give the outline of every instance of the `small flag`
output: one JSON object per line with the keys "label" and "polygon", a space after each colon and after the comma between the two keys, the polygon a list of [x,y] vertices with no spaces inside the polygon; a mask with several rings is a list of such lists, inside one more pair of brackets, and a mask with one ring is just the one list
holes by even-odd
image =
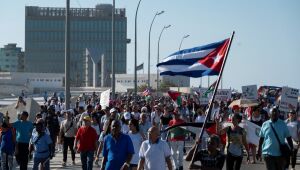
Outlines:
{"label": "small flag", "polygon": [[144,96],[147,96],[151,94],[151,91],[148,89],[146,89],[143,93]]}
{"label": "small flag", "polygon": [[212,84],[211,84],[207,90],[203,93],[203,97],[204,95],[207,99],[209,93],[213,92],[215,88],[215,86],[217,82],[217,80]]}
{"label": "small flag", "polygon": [[182,103],[181,93],[177,91],[173,91],[169,90],[168,93],[169,96],[171,97],[175,104],[177,104],[179,107]]}
{"label": "small flag", "polygon": [[136,67],[137,72],[138,71],[143,69],[143,65],[144,63],[141,64]]}

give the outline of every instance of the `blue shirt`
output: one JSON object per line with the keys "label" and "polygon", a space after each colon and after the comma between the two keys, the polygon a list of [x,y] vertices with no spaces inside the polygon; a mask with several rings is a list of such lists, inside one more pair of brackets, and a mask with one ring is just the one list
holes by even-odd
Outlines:
{"label": "blue shirt", "polygon": [[19,120],[17,121],[12,124],[13,126],[16,130],[16,141],[22,143],[29,143],[29,142],[33,128],[33,126],[32,122],[27,121],[23,121]]}
{"label": "blue shirt", "polygon": [[107,170],[112,170],[121,169],[122,166],[125,162],[128,155],[129,154],[134,154],[134,149],[133,144],[129,136],[121,133],[118,139],[116,140],[113,138],[111,134],[107,135],[104,139],[103,156],[107,158],[107,160],[105,168]]}
{"label": "blue shirt", "polygon": [[10,129],[9,128],[6,132],[2,131],[1,134],[2,132],[1,136],[2,134],[1,147],[1,152],[6,153],[10,155],[12,155],[14,152],[14,145],[12,139],[12,130]]}
{"label": "blue shirt", "polygon": [[38,139],[38,133],[37,133],[33,135],[30,140],[30,144],[33,144],[34,146],[34,150],[33,157],[38,158],[46,158],[50,155],[49,146],[51,143],[52,145],[52,141],[49,135],[45,133],[44,132],[43,136]]}
{"label": "blue shirt", "polygon": [[259,135],[260,137],[264,138],[264,141],[262,147],[262,154],[264,155],[279,156],[281,155],[280,148],[278,141],[276,138],[275,134],[272,129],[271,124],[276,132],[280,141],[282,144],[285,143],[285,138],[290,137],[290,134],[288,130],[287,126],[285,122],[279,119],[275,122],[273,122],[270,120],[264,122],[261,128]]}

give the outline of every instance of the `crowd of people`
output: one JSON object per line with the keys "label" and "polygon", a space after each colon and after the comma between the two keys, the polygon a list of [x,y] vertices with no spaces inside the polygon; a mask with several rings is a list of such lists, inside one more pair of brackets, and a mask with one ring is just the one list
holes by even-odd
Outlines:
{"label": "crowd of people", "polygon": [[[185,96],[181,105],[175,104],[170,97],[165,96],[159,97],[151,96],[135,97],[128,95],[121,95],[116,99],[111,101],[108,106],[101,106],[99,97],[94,93],[90,95],[81,94],[78,98],[75,108],[66,110],[63,102],[64,98],[55,94],[51,97],[45,97],[45,104],[41,106],[39,113],[30,113],[20,110],[26,104],[20,97],[16,106],[18,117],[17,122],[10,122],[8,114],[2,116],[0,142],[1,140],[1,169],[14,169],[13,159],[14,155],[21,170],[26,170],[28,166],[28,161],[33,159],[33,170],[41,168],[45,170],[50,169],[50,162],[57,152],[63,152],[62,166],[67,166],[68,153],[70,149],[72,165],[76,165],[75,154],[79,152],[82,170],[91,170],[95,164],[101,169],[106,170],[126,169],[139,170],[176,169],[183,170],[183,160],[191,161],[189,169],[222,169],[226,161],[226,170],[237,170],[241,168],[244,154],[246,154],[247,163],[254,164],[264,158],[267,170],[295,168],[297,152],[300,146],[300,123],[298,119],[299,108],[291,108],[290,112],[286,113],[281,112],[278,107],[265,98],[260,98],[258,106],[244,107],[236,105],[229,107],[232,100],[224,101],[215,101],[208,120],[213,126],[204,129],[205,133],[201,140],[195,138],[195,135],[179,125],[186,123],[203,123],[206,117],[207,105],[203,105],[198,101],[196,96],[190,95]],[[247,142],[245,129],[238,125],[245,119],[261,126],[258,145]],[[289,156],[283,157],[279,147],[284,144],[288,144],[291,152]],[[185,144],[187,140],[195,143],[189,151],[185,152]],[[28,120],[29,114],[36,114],[33,122]],[[225,122],[232,122],[229,126],[221,126]]]}

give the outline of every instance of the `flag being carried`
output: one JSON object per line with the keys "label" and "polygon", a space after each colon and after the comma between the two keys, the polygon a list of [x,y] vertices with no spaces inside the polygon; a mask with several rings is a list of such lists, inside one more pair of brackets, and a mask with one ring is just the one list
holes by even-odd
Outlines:
{"label": "flag being carried", "polygon": [[190,77],[198,77],[215,75],[219,75],[221,68],[225,55],[227,49],[230,41],[230,39],[225,39],[225,40],[218,42],[202,46],[181,50],[172,54],[168,57],[164,59],[161,63],[157,64],[157,66],[160,72],[160,75],[172,75],[170,76],[180,75]]}
{"label": "flag being carried", "polygon": [[216,80],[214,83],[210,85],[208,89],[203,93],[203,97],[204,95],[207,99],[209,93],[213,92],[215,88],[216,83],[218,82]]}
{"label": "flag being carried", "polygon": [[169,89],[168,94],[177,106],[180,106],[182,103],[181,93],[177,91],[174,91],[170,90]]}

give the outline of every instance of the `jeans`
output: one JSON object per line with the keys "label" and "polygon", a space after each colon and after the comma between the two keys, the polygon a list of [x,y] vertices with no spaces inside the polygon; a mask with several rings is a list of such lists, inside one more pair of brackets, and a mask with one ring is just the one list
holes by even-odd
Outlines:
{"label": "jeans", "polygon": [[82,166],[82,170],[92,170],[93,168],[94,152],[95,151],[81,151],[80,155],[81,159]]}
{"label": "jeans", "polygon": [[70,148],[71,152],[72,161],[75,161],[75,153],[73,147],[74,143],[74,139],[76,138],[73,137],[64,137],[63,148],[63,162],[66,162],[67,161],[67,157],[68,147]]}
{"label": "jeans", "polygon": [[29,143],[17,143],[18,153],[16,156],[16,159],[18,163],[20,166],[20,170],[27,170],[28,163],[29,149],[28,151]]}
{"label": "jeans", "polygon": [[184,141],[172,141],[171,140],[170,145],[173,151],[173,156],[172,154],[175,164],[176,168],[180,168],[178,167],[183,166],[183,149]]}
{"label": "jeans", "polygon": [[228,152],[226,159],[226,170],[240,170],[241,165],[243,157],[241,156],[234,156],[230,153]]}
{"label": "jeans", "polygon": [[44,158],[38,158],[34,157],[33,160],[33,166],[32,170],[39,170],[39,164],[41,164],[43,168],[41,169],[46,170],[50,170],[50,162],[49,164],[50,160],[49,161],[48,157]]}
{"label": "jeans", "polygon": [[297,155],[298,149],[294,149],[291,156],[285,159],[287,160],[286,167],[285,167],[287,170],[290,164],[290,159],[291,161],[291,167],[294,168],[295,168],[297,157]]}
{"label": "jeans", "polygon": [[269,170],[284,170],[284,167],[286,163],[286,159],[280,156],[276,156],[264,155],[264,160],[266,165],[266,169]]}
{"label": "jeans", "polygon": [[13,168],[13,155],[12,155],[2,152],[1,155],[1,164],[2,170],[9,170],[7,169],[12,170]]}

